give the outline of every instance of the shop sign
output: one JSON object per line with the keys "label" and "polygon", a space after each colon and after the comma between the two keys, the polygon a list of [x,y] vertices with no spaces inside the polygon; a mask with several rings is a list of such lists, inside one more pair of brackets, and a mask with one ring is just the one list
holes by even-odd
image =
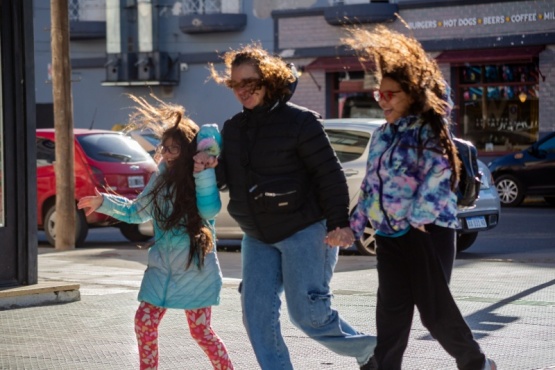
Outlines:
{"label": "shop sign", "polygon": [[449,19],[433,20],[427,20],[408,22],[409,26],[414,30],[419,29],[448,28],[457,27],[465,27],[484,26],[502,24],[533,22],[546,21],[551,21],[555,20],[555,11],[545,11],[547,12],[531,13],[523,13],[508,15],[495,15],[483,17],[450,18]]}

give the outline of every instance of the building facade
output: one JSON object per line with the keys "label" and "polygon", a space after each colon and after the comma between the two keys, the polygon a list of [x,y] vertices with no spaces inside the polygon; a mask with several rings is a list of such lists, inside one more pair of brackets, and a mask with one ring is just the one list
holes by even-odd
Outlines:
{"label": "building facade", "polygon": [[[375,88],[371,67],[362,65],[341,43],[345,24],[370,27],[381,24],[414,36],[437,61],[451,86],[456,107],[453,117],[457,134],[474,142],[482,154],[496,155],[526,147],[546,132],[554,131],[555,100],[555,0],[444,0],[399,0],[395,1],[329,0],[273,1],[253,0],[70,0],[73,80],[74,126],[80,127],[110,128],[126,123],[131,103],[126,94],[147,95],[152,92],[166,101],[184,104],[190,117],[199,124],[213,122],[220,124],[240,109],[232,94],[209,79],[207,64],[212,62],[220,69],[222,52],[255,41],[297,65],[303,73],[292,101],[318,111],[325,117],[381,117],[381,112],[370,91]],[[51,126],[52,90],[49,81],[49,7],[42,0],[35,0],[35,63],[38,127]]]}
{"label": "building facade", "polygon": [[456,134],[475,143],[481,155],[497,155],[525,148],[544,134],[555,130],[555,123],[552,119],[555,108],[555,1],[399,1],[395,3],[340,4],[327,8],[274,12],[276,34],[275,51],[289,57],[306,72],[296,96],[300,103],[324,113],[328,117],[380,115],[376,103],[370,95],[374,87],[371,67],[362,66],[350,52],[342,47],[340,40],[344,34],[343,25],[356,25],[360,27],[370,27],[381,24],[403,33],[413,35],[437,61],[451,87],[455,108],[453,114]]}
{"label": "building facade", "polygon": [[[256,40],[269,50],[273,48],[273,34],[271,12],[275,7],[255,0],[70,0],[70,46],[73,81],[72,85],[74,112],[74,126],[108,129],[126,123],[130,112],[131,101],[125,94],[145,96],[152,93],[168,102],[185,105],[189,116],[199,124],[213,122],[220,123],[241,108],[227,89],[209,80],[208,63],[220,64],[222,52]],[[52,87],[50,83],[51,54],[50,49],[50,10],[48,1],[34,0],[35,24],[35,71],[37,83],[37,127],[52,127]]]}

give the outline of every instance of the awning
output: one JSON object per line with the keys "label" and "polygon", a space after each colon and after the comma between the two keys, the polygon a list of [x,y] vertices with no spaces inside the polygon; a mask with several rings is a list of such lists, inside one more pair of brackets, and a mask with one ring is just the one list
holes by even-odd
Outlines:
{"label": "awning", "polygon": [[335,57],[319,57],[305,67],[305,70],[311,71],[312,70],[322,70],[326,72],[334,72],[357,71],[361,71],[366,70],[373,69],[373,63],[368,62],[363,64],[359,61],[357,57],[349,56]]}
{"label": "awning", "polygon": [[435,60],[439,63],[448,63],[456,65],[467,64],[486,64],[490,63],[531,62],[546,46],[529,46],[527,47],[495,48],[487,49],[458,50],[442,52]]}

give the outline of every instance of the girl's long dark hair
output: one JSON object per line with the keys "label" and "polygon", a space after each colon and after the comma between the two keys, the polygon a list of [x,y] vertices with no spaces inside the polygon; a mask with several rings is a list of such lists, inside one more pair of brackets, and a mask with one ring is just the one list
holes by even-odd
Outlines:
{"label": "girl's long dark hair", "polygon": [[[405,74],[406,70],[400,69],[393,72],[383,74],[383,77],[390,78],[400,84],[402,90],[411,96],[413,102],[409,108],[409,114],[418,115],[423,119],[424,124],[429,124],[435,136],[438,140],[441,148],[440,152],[446,155],[451,166],[452,172],[450,178],[451,190],[455,190],[459,180],[461,163],[457,155],[457,150],[451,138],[449,117],[444,112],[440,113],[429,107],[426,95],[421,92],[418,88],[414,88]],[[432,91],[432,95],[439,96],[444,93],[437,86],[438,91]],[[431,149],[424,143],[420,143],[421,147],[420,150],[426,148]],[[445,111],[448,111],[448,107],[445,107]],[[444,102],[447,106],[447,101]]]}
{"label": "girl's long dark hair", "polygon": [[448,95],[448,86],[435,60],[429,57],[419,41],[412,37],[401,34],[382,25],[379,25],[371,29],[365,29],[355,26],[346,29],[348,37],[342,38],[343,42],[355,51],[360,61],[365,62],[371,62],[375,68],[375,72],[378,81],[388,77],[399,83],[403,91],[411,97],[413,102],[409,109],[409,114],[422,117],[425,123],[430,125],[439,142],[439,150],[448,158],[452,172],[450,179],[452,191],[456,188],[460,174],[460,161],[449,131],[450,121],[449,115],[451,108]]}
{"label": "girl's long dark hair", "polygon": [[135,112],[131,117],[132,127],[142,129],[150,129],[158,135],[163,143],[170,139],[176,144],[180,146],[180,154],[170,167],[160,175],[151,191],[151,199],[153,206],[153,217],[164,232],[187,232],[190,239],[190,250],[186,269],[194,262],[200,269],[204,264],[205,255],[213,249],[213,240],[211,231],[208,225],[204,224],[198,210],[193,172],[194,164],[193,156],[197,153],[197,142],[196,138],[199,128],[193,121],[184,115],[185,111],[183,107],[165,103],[154,97],[160,104],[155,107],[142,98],[130,95],[131,99],[139,105],[135,108]]}

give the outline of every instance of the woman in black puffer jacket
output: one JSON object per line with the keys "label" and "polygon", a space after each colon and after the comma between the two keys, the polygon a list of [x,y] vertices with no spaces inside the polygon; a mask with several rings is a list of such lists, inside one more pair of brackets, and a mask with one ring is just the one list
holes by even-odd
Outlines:
{"label": "woman in black puffer jacket", "polygon": [[255,43],[237,50],[227,52],[224,56],[226,71],[219,75],[212,66],[212,76],[216,82],[227,84],[243,107],[242,111],[224,123],[222,132],[223,148],[221,156],[210,164],[217,165],[218,183],[229,190],[230,199],[228,210],[245,234],[242,242],[243,278],[241,290],[244,323],[261,369],[292,369],[289,353],[280,331],[279,314],[281,294],[285,293],[289,315],[293,323],[309,336],[338,354],[355,357],[361,367],[365,365],[373,353],[376,337],[360,333],[340,318],[337,312],[331,308],[331,294],[329,285],[338,256],[338,249],[331,246],[349,246],[355,241],[348,221],[349,201],[347,184],[339,162],[329,142],[317,113],[288,102],[293,92],[297,78],[294,69],[279,58],[270,55]]}

